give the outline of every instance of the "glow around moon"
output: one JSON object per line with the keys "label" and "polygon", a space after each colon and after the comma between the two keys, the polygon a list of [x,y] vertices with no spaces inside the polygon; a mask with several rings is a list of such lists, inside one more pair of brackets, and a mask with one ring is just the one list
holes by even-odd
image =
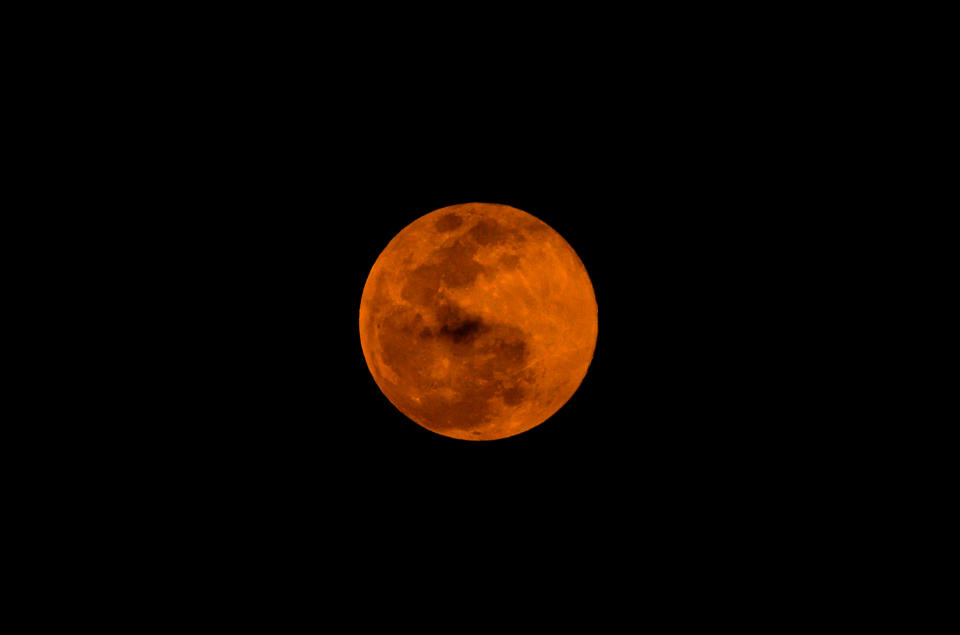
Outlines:
{"label": "glow around moon", "polygon": [[522,210],[502,205],[471,203],[442,208],[417,219],[394,237],[376,260],[364,287],[360,308],[360,339],[367,366],[381,391],[401,412],[420,425],[441,435],[468,440],[494,440],[524,432],[548,419],[570,399],[583,380],[594,354],[598,328],[598,310],[593,288],[582,262],[569,244],[548,225]]}

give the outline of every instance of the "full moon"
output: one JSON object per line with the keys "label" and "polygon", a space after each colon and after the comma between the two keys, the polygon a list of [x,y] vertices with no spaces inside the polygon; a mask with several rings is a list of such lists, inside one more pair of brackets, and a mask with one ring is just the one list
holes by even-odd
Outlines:
{"label": "full moon", "polygon": [[522,210],[498,204],[469,203],[441,208],[415,220],[392,239],[372,266],[362,293],[359,316],[360,340],[367,365],[378,387],[395,407],[422,427],[448,437],[476,441],[502,439],[527,431],[551,417],[571,398],[585,377],[594,353],[598,329],[598,309],[593,288],[583,263],[570,245],[550,226]]}

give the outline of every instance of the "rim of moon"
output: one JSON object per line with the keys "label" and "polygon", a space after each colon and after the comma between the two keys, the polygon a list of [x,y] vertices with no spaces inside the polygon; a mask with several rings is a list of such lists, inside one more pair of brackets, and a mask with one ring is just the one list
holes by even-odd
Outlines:
{"label": "rim of moon", "polygon": [[598,310],[593,287],[583,263],[570,245],[547,224],[522,210],[499,204],[469,203],[440,208],[415,220],[393,238],[375,261],[363,289],[359,313],[360,341],[367,365],[378,387],[394,406],[420,426],[447,437],[476,441],[500,439],[522,433],[547,420],[571,398],[585,377],[595,350],[598,328]]}

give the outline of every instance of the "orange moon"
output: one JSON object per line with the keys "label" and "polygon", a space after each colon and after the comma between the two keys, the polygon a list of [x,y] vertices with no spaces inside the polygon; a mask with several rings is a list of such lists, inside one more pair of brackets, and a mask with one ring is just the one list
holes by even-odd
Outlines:
{"label": "orange moon", "polygon": [[369,369],[378,387],[395,407],[419,425],[444,436],[468,440],[493,440],[513,436],[535,427],[556,413],[578,389],[593,358],[598,330],[598,310],[593,288],[584,265],[571,246],[547,224],[520,209],[498,204],[470,203],[440,208],[412,222],[391,240],[374,264],[363,289],[359,317],[361,346]]}

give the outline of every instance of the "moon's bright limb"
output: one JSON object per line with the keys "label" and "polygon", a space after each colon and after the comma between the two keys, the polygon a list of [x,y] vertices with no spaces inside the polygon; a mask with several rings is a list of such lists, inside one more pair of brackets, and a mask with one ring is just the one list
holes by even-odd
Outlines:
{"label": "moon's bright limb", "polygon": [[493,440],[516,435],[545,421],[569,400],[582,382],[594,354],[598,327],[598,310],[593,288],[582,262],[569,244],[548,225],[526,212],[504,205],[470,203],[442,208],[417,219],[393,238],[377,259],[364,286],[360,309],[360,342],[370,371],[383,393],[399,410],[421,426],[445,436],[470,440]]}

